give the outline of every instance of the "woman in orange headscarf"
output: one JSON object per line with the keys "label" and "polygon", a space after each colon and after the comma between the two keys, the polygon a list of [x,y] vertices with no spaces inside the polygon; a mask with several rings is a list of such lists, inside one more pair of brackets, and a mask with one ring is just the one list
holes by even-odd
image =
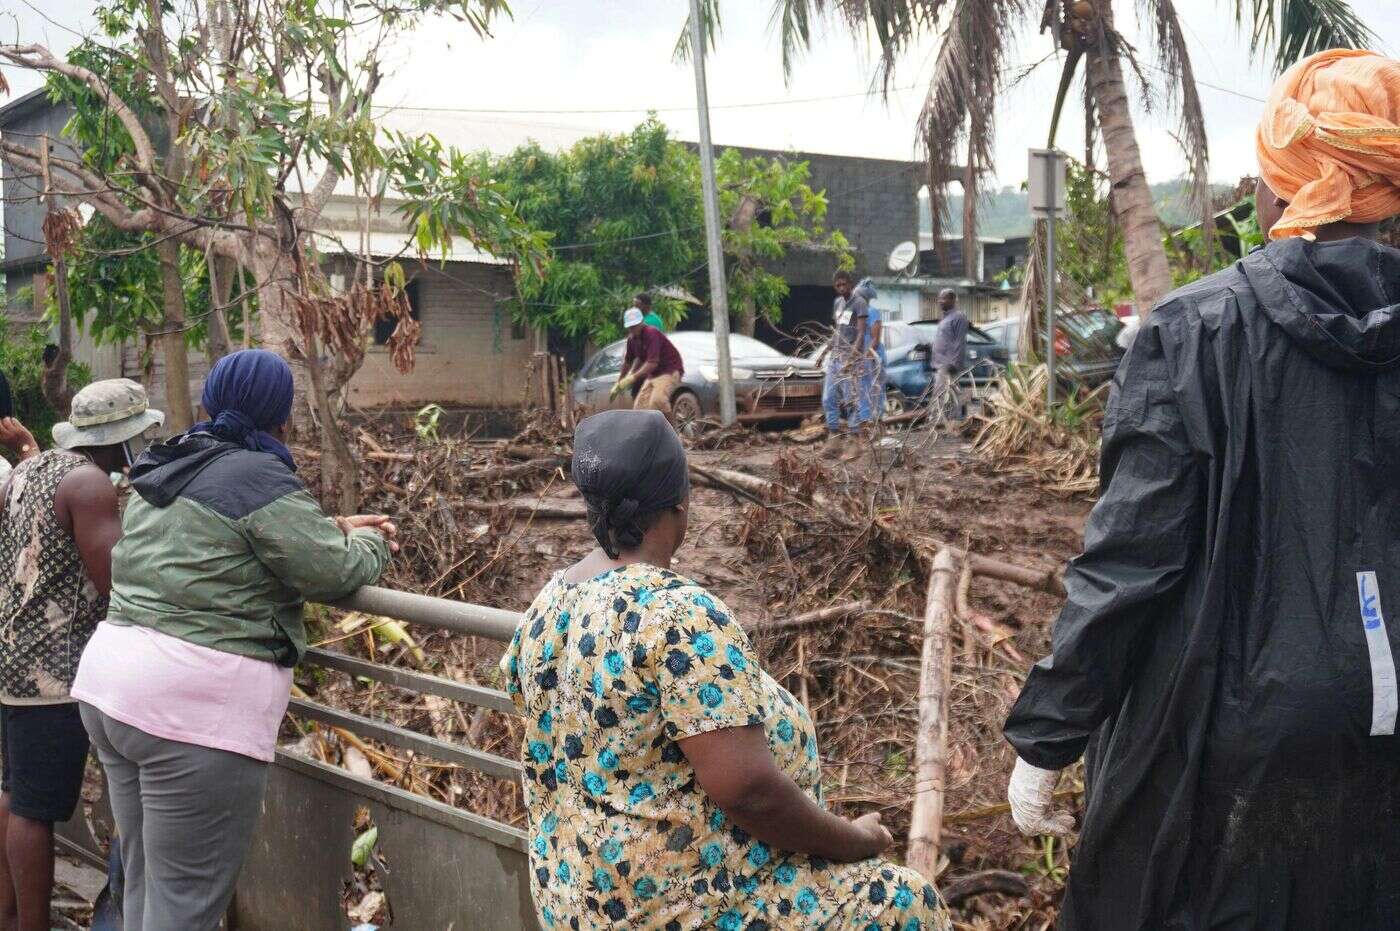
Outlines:
{"label": "woman in orange headscarf", "polygon": [[1051,655],[1034,667],[1004,730],[1019,755],[1009,790],[1013,817],[1026,834],[1068,833],[1074,820],[1051,804],[1059,772],[1086,753],[1086,805],[1059,925],[1061,931],[1175,929],[1250,931],[1379,931],[1400,928],[1400,701],[1395,658],[1400,652],[1400,615],[1387,624],[1384,605],[1400,610],[1400,254],[1374,241],[1379,222],[1400,212],[1400,62],[1367,52],[1330,51],[1302,61],[1279,79],[1259,128],[1259,219],[1272,241],[1235,266],[1171,294],[1149,316],[1119,370],[1105,420],[1101,495],[1086,529],[1085,551],[1066,572],[1067,606],[1054,627]]}

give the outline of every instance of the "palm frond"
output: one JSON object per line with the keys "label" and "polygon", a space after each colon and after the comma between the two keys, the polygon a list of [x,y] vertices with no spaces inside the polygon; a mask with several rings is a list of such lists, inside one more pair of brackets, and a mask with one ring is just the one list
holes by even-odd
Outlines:
{"label": "palm frond", "polygon": [[[1029,11],[1028,0],[956,0],[936,59],[933,77],[920,118],[921,143],[928,161],[928,178],[933,240],[937,245],[947,222],[947,185],[964,177],[956,161],[966,141],[970,184],[965,184],[964,197],[976,199],[981,181],[993,170],[995,103],[1001,89],[1005,61],[1020,18]],[[886,4],[892,0],[866,0]]]}
{"label": "palm frond", "polygon": [[1274,50],[1274,69],[1280,73],[1299,60],[1316,52],[1337,47],[1360,48],[1374,47],[1378,42],[1377,36],[1359,17],[1348,0],[1236,0],[1236,19],[1241,28],[1249,28],[1251,43],[1251,55],[1256,56],[1266,49]]}
{"label": "palm frond", "polygon": [[[707,50],[711,51],[715,50],[718,35],[722,26],[719,0],[701,0],[701,10],[704,40]],[[688,14],[673,51],[673,61],[680,63],[688,60],[691,53],[691,18]]]}
{"label": "palm frond", "polygon": [[1179,116],[1179,126],[1175,135],[1182,148],[1188,164],[1187,179],[1191,198],[1203,221],[1203,244],[1208,257],[1213,244],[1212,195],[1210,184],[1208,146],[1203,109],[1183,29],[1173,0],[1141,0],[1140,6],[1144,15],[1150,17],[1160,67],[1169,77],[1164,90],[1167,108]]}
{"label": "palm frond", "polygon": [[778,31],[785,80],[789,79],[798,56],[811,45],[811,21],[827,12],[827,0],[775,0],[769,27]]}

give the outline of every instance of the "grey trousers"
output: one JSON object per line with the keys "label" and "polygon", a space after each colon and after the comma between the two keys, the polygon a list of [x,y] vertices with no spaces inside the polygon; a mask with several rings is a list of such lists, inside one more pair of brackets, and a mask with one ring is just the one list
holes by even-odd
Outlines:
{"label": "grey trousers", "polygon": [[110,802],[116,821],[125,876],[123,910],[125,931],[213,931],[218,928],[229,904],[259,816],[266,782],[267,764],[238,754],[155,737],[120,722],[85,703],[80,703],[81,716],[106,775]]}

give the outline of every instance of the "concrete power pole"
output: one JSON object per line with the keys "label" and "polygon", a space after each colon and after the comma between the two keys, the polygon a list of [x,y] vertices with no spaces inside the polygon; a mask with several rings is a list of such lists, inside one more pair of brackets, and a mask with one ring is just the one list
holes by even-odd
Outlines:
{"label": "concrete power pole", "polygon": [[705,28],[703,20],[702,0],[690,0],[690,30],[692,58],[695,72],[700,155],[710,283],[713,327],[716,340],[721,422],[726,426],[733,424],[737,416],[729,342],[729,317],[726,282],[721,239],[721,228],[714,157],[710,130],[705,62]]}

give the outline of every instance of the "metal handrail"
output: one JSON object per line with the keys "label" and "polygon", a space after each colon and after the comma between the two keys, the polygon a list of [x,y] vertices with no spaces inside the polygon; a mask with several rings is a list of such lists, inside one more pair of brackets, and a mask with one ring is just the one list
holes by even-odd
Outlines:
{"label": "metal handrail", "polygon": [[339,608],[390,617],[394,619],[464,634],[506,642],[511,640],[522,615],[516,612],[373,586],[364,586],[349,597],[332,605]]}
{"label": "metal handrail", "polygon": [[[511,639],[522,616],[518,613],[479,605],[366,585],[347,598],[335,603],[335,607],[457,633],[505,642]],[[489,776],[519,781],[524,771],[519,762],[473,748],[430,737],[390,723],[309,700],[292,699],[288,712],[439,760],[460,764]],[[517,714],[511,699],[502,691],[402,669],[314,647],[306,651],[303,663],[377,681],[418,694],[429,694],[503,713]]]}

